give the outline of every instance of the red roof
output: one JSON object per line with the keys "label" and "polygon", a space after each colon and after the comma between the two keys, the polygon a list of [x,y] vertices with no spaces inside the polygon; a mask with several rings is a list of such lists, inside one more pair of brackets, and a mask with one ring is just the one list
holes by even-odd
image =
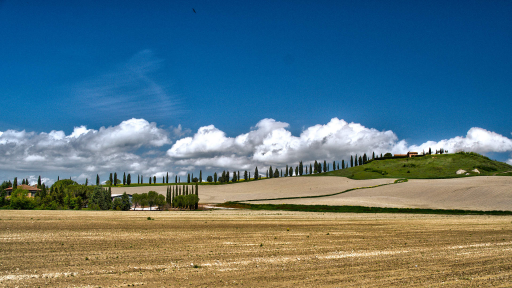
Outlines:
{"label": "red roof", "polygon": [[[20,189],[31,191],[39,191],[42,189],[39,189],[36,187],[28,185],[22,184],[23,185],[18,185],[17,188]],[[11,187],[4,189],[7,191],[12,191],[13,188]]]}

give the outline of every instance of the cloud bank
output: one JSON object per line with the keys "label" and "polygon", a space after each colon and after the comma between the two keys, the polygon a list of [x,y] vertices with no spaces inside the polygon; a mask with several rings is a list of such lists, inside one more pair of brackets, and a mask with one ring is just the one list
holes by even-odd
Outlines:
{"label": "cloud bank", "polygon": [[[471,151],[484,154],[491,152],[512,152],[512,139],[491,131],[476,127],[471,128],[466,135],[438,141],[428,141],[419,145],[408,145],[405,140],[400,140],[392,130],[382,131],[366,127],[358,123],[349,123],[342,119],[334,118],[327,123],[308,127],[295,137],[289,130],[289,124],[271,119],[262,119],[246,133],[231,137],[213,125],[200,127],[195,133],[181,127],[158,128],[154,122],[133,118],[122,122],[118,126],[102,127],[98,130],[90,129],[84,126],[75,127],[72,133],[67,135],[62,131],[44,132],[40,133],[10,130],[0,132],[0,172],[10,178],[13,174],[23,178],[30,178],[24,175],[39,175],[61,173],[72,176],[78,180],[93,179],[96,174],[105,175],[112,172],[139,174],[161,177],[169,172],[171,176],[202,170],[204,179],[209,172],[228,170],[253,170],[257,165],[262,172],[270,165],[280,168],[289,165],[297,165],[299,161],[310,162],[317,160],[339,161],[350,159],[351,155],[391,153],[405,153],[409,151],[427,151],[429,147],[435,150],[442,148],[450,152]],[[171,138],[175,137],[179,138],[173,145]],[[193,134],[188,137],[182,137],[187,134]]]}

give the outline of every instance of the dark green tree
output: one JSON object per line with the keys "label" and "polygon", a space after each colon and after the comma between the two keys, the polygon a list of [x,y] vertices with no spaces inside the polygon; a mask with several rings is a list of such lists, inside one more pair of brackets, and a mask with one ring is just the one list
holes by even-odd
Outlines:
{"label": "dark green tree", "polygon": [[290,177],[293,176],[293,169],[290,165],[289,170],[289,175]]}
{"label": "dark green tree", "polygon": [[334,160],[333,163],[333,171],[336,170],[336,165]]}
{"label": "dark green tree", "polygon": [[279,178],[279,172],[277,167],[274,172],[274,176],[273,174],[274,178]]}
{"label": "dark green tree", "polygon": [[100,184],[100,179],[98,174],[97,173],[96,182],[96,186],[99,186]]}
{"label": "dark green tree", "polygon": [[126,185],[126,174],[124,171],[123,176],[123,185]]}
{"label": "dark green tree", "polygon": [[299,170],[298,172],[298,166],[296,166],[295,171],[295,175],[298,176],[299,174],[298,175]]}
{"label": "dark green tree", "polygon": [[153,183],[156,184],[156,176],[153,176]]}
{"label": "dark green tree", "polygon": [[367,159],[368,161],[367,156],[365,152],[362,159],[362,164],[365,164],[367,161]]}
{"label": "dark green tree", "polygon": [[341,169],[344,169],[345,167],[345,163],[343,159],[342,162]]}
{"label": "dark green tree", "polygon": [[350,162],[350,166],[353,167],[355,166],[352,164],[354,164],[353,160],[353,156],[351,154]]}
{"label": "dark green tree", "polygon": [[12,189],[13,187],[12,191],[15,191],[17,188],[18,184],[17,177],[14,178]]}
{"label": "dark green tree", "polygon": [[111,172],[109,177],[110,185],[112,185],[113,182],[114,184],[113,179],[113,175]]}
{"label": "dark green tree", "polygon": [[111,183],[115,186],[117,185],[117,180],[118,180],[116,171],[114,174],[114,182]]}
{"label": "dark green tree", "polygon": [[129,173],[127,176],[127,182],[126,180],[127,184],[127,185],[131,185],[131,176]]}
{"label": "dark green tree", "polygon": [[259,178],[258,170],[257,166],[256,166],[254,174],[254,180],[258,180]]}
{"label": "dark green tree", "polygon": [[268,177],[272,178],[273,176],[273,172],[274,172],[272,168],[272,166],[270,166],[269,170]]}
{"label": "dark green tree", "polygon": [[375,152],[373,152],[372,155],[372,160],[376,159],[375,158]]}
{"label": "dark green tree", "polygon": [[191,179],[190,174],[188,174],[187,179],[187,183],[190,183]]}
{"label": "dark green tree", "polygon": [[323,171],[324,173],[327,172],[327,165],[326,160],[324,160],[323,167]]}
{"label": "dark green tree", "polygon": [[300,161],[299,165],[299,169],[298,172],[299,170],[299,175],[302,176],[303,174],[303,165],[302,161]]}
{"label": "dark green tree", "polygon": [[200,170],[199,178],[199,182],[202,183],[202,170]]}
{"label": "dark green tree", "polygon": [[286,165],[285,172],[285,177],[288,177],[288,165]]}
{"label": "dark green tree", "polygon": [[312,174],[313,174],[312,166],[311,162],[310,164],[309,173]]}
{"label": "dark green tree", "polygon": [[121,198],[121,210],[125,211],[129,211],[131,207],[131,205],[129,197],[126,192],[124,192]]}
{"label": "dark green tree", "polygon": [[169,174],[167,171],[166,175],[166,179],[165,183],[168,184],[169,182]]}
{"label": "dark green tree", "polygon": [[86,178],[85,182],[85,186],[88,186],[88,178]]}
{"label": "dark green tree", "polygon": [[218,182],[217,181],[217,177],[218,178],[217,174],[215,171],[213,178],[214,183]]}
{"label": "dark green tree", "polygon": [[361,155],[360,157],[359,155],[359,165],[362,165],[363,164],[362,159]]}
{"label": "dark green tree", "polygon": [[153,209],[151,208],[157,204],[157,202],[156,204],[158,197],[158,193],[155,191],[149,191],[147,194],[147,201],[151,211]]}

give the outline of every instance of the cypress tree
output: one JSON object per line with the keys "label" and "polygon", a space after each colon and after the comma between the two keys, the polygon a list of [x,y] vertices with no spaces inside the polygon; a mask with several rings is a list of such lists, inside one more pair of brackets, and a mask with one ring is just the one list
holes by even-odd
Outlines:
{"label": "cypress tree", "polygon": [[178,183],[178,176],[176,174],[175,179],[175,183]]}
{"label": "cypress tree", "polygon": [[240,171],[238,171],[237,174],[237,181],[240,181]]}
{"label": "cypress tree", "polygon": [[312,174],[313,174],[312,166],[311,162],[310,164],[309,173]]}
{"label": "cypress tree", "polygon": [[153,184],[152,183],[152,177],[149,177],[149,185]]}
{"label": "cypress tree", "polygon": [[298,171],[299,173],[298,169],[298,166],[296,166],[295,171],[295,175],[298,176]]}
{"label": "cypress tree", "polygon": [[318,163],[315,159],[314,166],[314,173],[318,173]]}
{"label": "cypress tree", "polygon": [[187,183],[190,183],[190,174],[188,174]]}
{"label": "cypress tree", "polygon": [[14,178],[12,189],[13,187],[12,191],[15,191],[17,188],[18,184],[17,177]]}
{"label": "cypress tree", "polygon": [[131,176],[132,175],[128,174],[127,179],[127,185],[131,185]]}
{"label": "cypress tree", "polygon": [[126,174],[124,171],[123,176],[123,185],[126,185]]}
{"label": "cypress tree", "polygon": [[237,178],[236,171],[234,171],[232,177],[232,181],[233,183],[236,182]]}
{"label": "cypress tree", "polygon": [[202,170],[200,170],[199,178],[199,182],[202,183]]}
{"label": "cypress tree", "polygon": [[324,160],[323,168],[323,172],[327,172],[327,167],[326,160]]}
{"label": "cypress tree", "polygon": [[308,168],[306,164],[306,176],[308,173]]}
{"label": "cypress tree", "polygon": [[353,157],[351,154],[350,162],[350,166],[353,167],[354,167],[353,164]]}
{"label": "cypress tree", "polygon": [[337,170],[336,169],[335,161],[333,161],[333,171]]}
{"label": "cypress tree", "polygon": [[156,176],[153,176],[153,183],[156,184]]}
{"label": "cypress tree", "polygon": [[113,175],[111,172],[109,177],[110,185],[114,184],[113,183]]}
{"label": "cypress tree", "polygon": [[140,180],[140,184],[143,184],[143,175],[141,175]]}
{"label": "cypress tree", "polygon": [[302,176],[303,174],[303,170],[304,170],[302,161],[300,161],[299,166],[299,175]]}
{"label": "cypress tree", "polygon": [[165,176],[162,176],[162,184],[166,183],[165,182]]}
{"label": "cypress tree", "polygon": [[359,156],[359,165],[360,165],[364,164],[362,162],[362,158],[363,157]]}
{"label": "cypress tree", "polygon": [[267,169],[266,174],[266,178],[268,178],[269,174]]}
{"label": "cypress tree", "polygon": [[375,152],[373,152],[372,155],[372,160],[375,159]]}
{"label": "cypress tree", "polygon": [[117,181],[118,177],[117,179],[117,174],[115,171],[114,176],[114,182],[112,183],[115,187],[117,185]]}
{"label": "cypress tree", "polygon": [[285,172],[285,177],[289,176],[288,175],[288,165],[286,165]]}
{"label": "cypress tree", "polygon": [[217,174],[215,171],[214,176],[214,183],[218,182],[217,181]]}
{"label": "cypress tree", "polygon": [[167,171],[166,178],[166,184],[170,183],[169,182],[169,174]]}
{"label": "cypress tree", "polygon": [[274,178],[278,178],[279,176],[279,172],[277,167],[274,172]]}
{"label": "cypress tree", "polygon": [[362,163],[365,164],[366,163],[368,159],[367,158],[366,153],[364,153],[362,160],[363,160]]}
{"label": "cypress tree", "polygon": [[343,159],[342,161],[342,165],[341,166],[343,170],[345,167],[345,163]]}
{"label": "cypress tree", "polygon": [[86,186],[88,186],[88,178],[86,178],[85,185]]}
{"label": "cypress tree", "polygon": [[60,176],[58,176],[58,181],[60,181]]}
{"label": "cypress tree", "polygon": [[244,180],[247,181],[248,179],[248,172],[249,171],[245,170],[244,175]]}
{"label": "cypress tree", "polygon": [[269,171],[269,177],[272,178],[273,174],[272,176],[273,172],[272,166],[270,166]]}
{"label": "cypress tree", "polygon": [[293,169],[290,165],[289,170],[289,175],[290,177],[293,176]]}
{"label": "cypress tree", "polygon": [[258,177],[259,173],[258,175],[258,169],[256,165],[254,176],[254,180],[258,180],[259,176]]}
{"label": "cypress tree", "polygon": [[100,184],[100,179],[98,174],[97,173],[96,182],[96,186],[99,186]]}

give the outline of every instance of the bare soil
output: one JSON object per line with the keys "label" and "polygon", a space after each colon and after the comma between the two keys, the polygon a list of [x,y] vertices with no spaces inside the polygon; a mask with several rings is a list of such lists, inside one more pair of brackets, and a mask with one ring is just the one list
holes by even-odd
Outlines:
{"label": "bare soil", "polygon": [[317,213],[233,210],[229,211],[167,211],[163,212],[67,211],[23,211],[1,210],[0,218],[0,286],[9,287],[124,287],[128,286],[171,287],[269,286],[332,287],[390,287],[394,286],[439,287],[509,286],[512,280],[512,216],[469,216]]}
{"label": "bare soil", "polygon": [[[199,197],[201,203],[223,203],[227,201],[237,201],[257,199],[264,199],[286,197],[293,197],[317,195],[321,195],[339,192],[352,188],[367,186],[373,186],[388,183],[393,183],[395,179],[353,180],[345,177],[320,176],[316,177],[287,177],[268,179],[263,180],[220,185],[199,185]],[[168,186],[142,186],[140,187],[112,187],[112,193],[121,193],[126,192],[130,194],[137,193],[145,193],[152,190],[164,195]]]}
{"label": "bare soil", "polygon": [[257,204],[265,203],[278,204],[282,203],[293,204],[324,205],[346,205],[380,207],[415,208],[448,209],[483,210],[512,210],[512,177],[484,176],[475,177],[446,179],[411,179],[407,182],[373,188],[356,190],[334,196],[319,198],[250,202]]}

